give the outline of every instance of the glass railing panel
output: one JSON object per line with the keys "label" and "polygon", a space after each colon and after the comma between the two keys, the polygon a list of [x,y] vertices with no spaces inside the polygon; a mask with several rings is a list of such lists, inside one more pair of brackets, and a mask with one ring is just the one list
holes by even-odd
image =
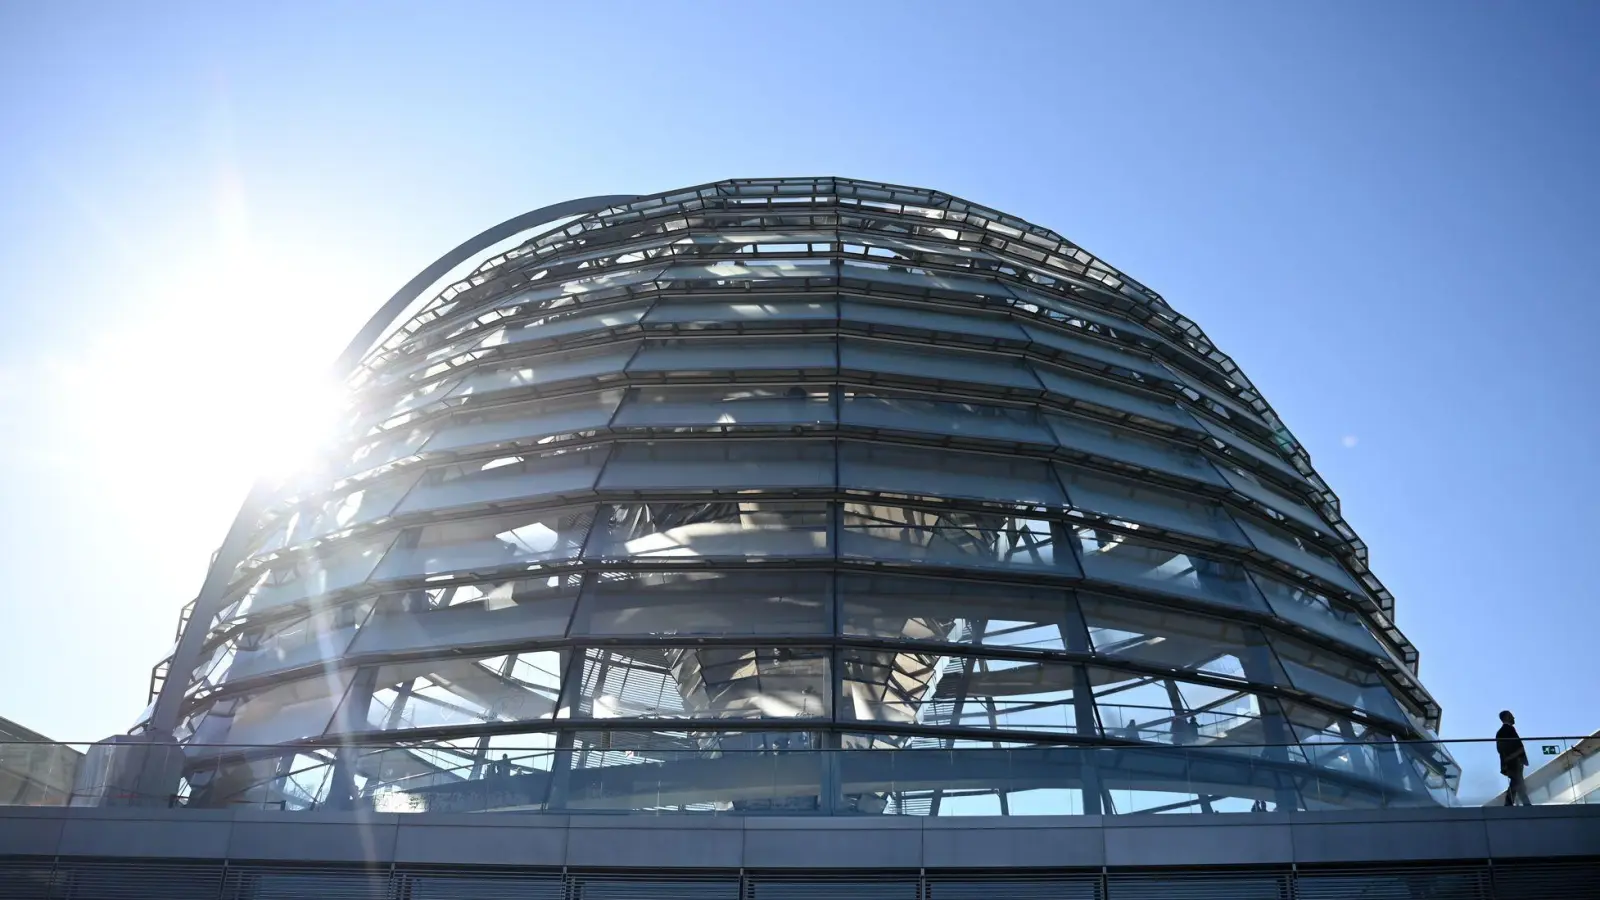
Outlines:
{"label": "glass railing panel", "polygon": [[[938,734],[920,723],[844,737],[844,748],[824,748],[824,732],[781,726],[739,731],[644,731],[634,723],[603,727],[598,723],[541,731],[425,739],[365,735],[358,743],[302,742],[294,745],[22,742],[0,744],[0,806],[136,806],[180,809],[347,810],[419,813],[488,813],[596,812],[659,815],[851,815],[981,816],[1225,814],[1500,806],[1506,785],[1494,739],[1397,742],[1384,738],[1218,747],[1156,743],[1111,735],[1037,736],[1050,745]],[[1593,804],[1600,775],[1595,738],[1528,738],[1528,792],[1535,805]],[[146,786],[170,780],[170,791],[136,791],[142,770]]]}

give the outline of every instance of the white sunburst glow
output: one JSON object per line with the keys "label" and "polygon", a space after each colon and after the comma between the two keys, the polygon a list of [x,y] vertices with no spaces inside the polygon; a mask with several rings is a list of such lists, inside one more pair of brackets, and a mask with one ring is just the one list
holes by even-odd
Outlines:
{"label": "white sunburst glow", "polygon": [[177,515],[191,499],[204,504],[214,495],[236,505],[256,477],[283,478],[309,463],[330,433],[344,396],[344,387],[332,379],[330,366],[363,306],[360,279],[341,272],[339,260],[301,257],[275,260],[237,249],[218,258],[182,266],[160,287],[140,289],[138,306],[100,323],[81,345],[51,358],[45,365],[45,391],[52,415],[71,437],[63,456],[94,457],[115,446],[114,500],[137,497],[143,503],[155,492],[168,501],[165,514]]}

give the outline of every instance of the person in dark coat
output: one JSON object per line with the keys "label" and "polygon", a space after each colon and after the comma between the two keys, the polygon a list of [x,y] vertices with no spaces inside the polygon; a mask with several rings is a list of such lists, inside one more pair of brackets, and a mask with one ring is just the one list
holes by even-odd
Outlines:
{"label": "person in dark coat", "polygon": [[1514,806],[1514,800],[1520,798],[1522,805],[1532,806],[1524,782],[1524,771],[1529,761],[1520,737],[1514,726],[1515,719],[1512,711],[1506,710],[1499,714],[1502,725],[1496,735],[1496,746],[1500,759],[1501,772],[1508,778],[1508,786],[1505,792],[1505,806]]}

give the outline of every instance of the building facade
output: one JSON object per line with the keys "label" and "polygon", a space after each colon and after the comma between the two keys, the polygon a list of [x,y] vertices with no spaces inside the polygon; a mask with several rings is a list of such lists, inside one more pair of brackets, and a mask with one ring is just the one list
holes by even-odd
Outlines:
{"label": "building facade", "polygon": [[65,805],[72,792],[83,756],[79,750],[53,742],[43,735],[8,719],[0,718],[0,806],[44,806]]}
{"label": "building facade", "polygon": [[938,192],[835,178],[730,181],[602,205],[498,254],[414,312],[355,367],[339,438],[317,469],[268,490],[242,520],[240,561],[221,553],[215,601],[196,604],[137,729],[162,738],[164,715],[185,752],[182,792],[193,807],[255,803],[295,808],[962,815],[1326,809],[1438,804],[1454,786],[1455,764],[1429,741],[1440,711],[1416,677],[1417,652],[1392,623],[1393,601],[1304,451],[1242,371],[1160,296],[1051,231]]}

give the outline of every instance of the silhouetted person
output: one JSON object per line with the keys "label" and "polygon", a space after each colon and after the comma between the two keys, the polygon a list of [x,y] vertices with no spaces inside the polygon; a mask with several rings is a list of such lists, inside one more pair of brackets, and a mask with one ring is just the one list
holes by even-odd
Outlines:
{"label": "silhouetted person", "polygon": [[1175,744],[1182,745],[1193,744],[1198,738],[1198,723],[1193,715],[1175,718],[1172,729]]}
{"label": "silhouetted person", "polygon": [[1508,786],[1505,792],[1505,806],[1513,806],[1517,797],[1525,807],[1532,805],[1527,793],[1524,781],[1524,770],[1528,764],[1528,759],[1520,737],[1514,726],[1515,719],[1512,711],[1504,710],[1499,715],[1502,725],[1496,735],[1496,748],[1500,757],[1501,771],[1508,779]]}

